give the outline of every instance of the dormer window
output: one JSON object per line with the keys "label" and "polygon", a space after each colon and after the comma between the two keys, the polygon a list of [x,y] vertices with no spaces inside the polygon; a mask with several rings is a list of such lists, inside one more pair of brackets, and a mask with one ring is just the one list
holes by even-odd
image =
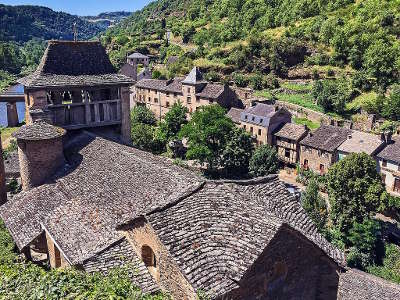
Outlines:
{"label": "dormer window", "polygon": [[246,121],[248,117],[246,114],[245,117]]}
{"label": "dormer window", "polygon": [[253,115],[252,120],[253,121],[255,121],[255,117]]}
{"label": "dormer window", "polygon": [[263,121],[262,117],[260,120],[260,123],[264,122]]}
{"label": "dormer window", "polygon": [[142,260],[146,267],[151,268],[156,268],[157,266],[157,260],[155,255],[153,251],[149,246],[145,245],[142,248]]}

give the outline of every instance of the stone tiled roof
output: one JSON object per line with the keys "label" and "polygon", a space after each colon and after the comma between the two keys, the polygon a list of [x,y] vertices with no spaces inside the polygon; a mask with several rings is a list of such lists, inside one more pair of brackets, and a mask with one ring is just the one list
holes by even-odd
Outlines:
{"label": "stone tiled roof", "polygon": [[385,147],[382,151],[377,154],[377,157],[383,159],[392,161],[397,163],[400,164],[400,137],[394,137],[396,138],[392,138],[392,142]]}
{"label": "stone tiled roof", "polygon": [[119,73],[129,77],[133,79],[134,80],[136,80],[136,78],[134,78],[134,74],[135,75],[137,71],[135,67],[128,63],[125,63],[121,68],[119,71]]}
{"label": "stone tiled roof", "polygon": [[243,111],[243,109],[233,108],[232,108],[228,111],[227,115],[230,119],[231,118],[234,123],[240,123],[240,116]]}
{"label": "stone tiled roof", "polygon": [[20,249],[26,246],[37,236],[41,233],[41,222],[60,247],[68,260],[73,264],[81,263],[122,237],[114,230],[117,225],[173,201],[183,193],[196,187],[203,181],[192,173],[176,166],[162,158],[88,134],[84,133],[74,139],[66,150],[69,166],[56,174],[52,184],[46,184],[20,194],[0,208],[0,214]]}
{"label": "stone tiled roof", "polygon": [[234,182],[207,182],[203,188],[172,206],[149,215],[148,220],[183,272],[195,289],[209,291],[216,296],[221,295],[237,287],[237,283],[262,252],[284,223],[287,224],[300,232],[325,252],[328,256],[341,265],[345,265],[343,253],[336,249],[321,236],[306,213],[276,176],[272,176],[261,179],[238,183]]}
{"label": "stone tiled roof", "polygon": [[337,300],[391,300],[400,299],[400,285],[396,284],[358,270],[351,269],[340,275],[338,294]]}
{"label": "stone tiled roof", "polygon": [[135,84],[135,86],[139,88],[143,88],[157,90],[162,90],[166,87],[167,83],[167,81],[166,80],[150,79],[142,79]]}
{"label": "stone tiled roof", "polygon": [[265,127],[269,127],[269,122],[271,118],[276,112],[275,108],[273,105],[269,105],[262,103],[257,103],[256,105],[245,109],[241,114],[241,121]]}
{"label": "stone tiled roof", "polygon": [[134,53],[129,55],[128,58],[137,58],[142,59],[149,58],[149,57],[140,53],[136,52]]}
{"label": "stone tiled roof", "polygon": [[70,87],[79,86],[114,85],[129,85],[134,82],[128,77],[121,74],[117,74],[100,42],[85,42],[63,41],[50,41],[47,48],[37,69],[34,73],[26,77],[22,78],[19,82],[26,87],[31,88],[51,87],[70,86]]}
{"label": "stone tiled roof", "polygon": [[24,125],[17,130],[17,131],[12,134],[13,137],[22,140],[27,140],[31,141],[53,139],[61,137],[67,133],[64,129],[49,124],[44,121],[38,121],[28,125]]}
{"label": "stone tiled roof", "polygon": [[203,98],[216,99],[224,92],[225,88],[225,86],[220,84],[217,84],[207,83],[204,87],[200,92],[196,93],[196,96],[203,97]]}
{"label": "stone tiled roof", "polygon": [[119,267],[128,267],[129,276],[135,286],[139,287],[144,293],[152,293],[161,290],[149,272],[147,268],[132,249],[132,247],[126,239],[122,238],[111,246],[96,254],[92,257],[84,262],[83,265],[84,270],[88,272],[99,272],[107,274],[109,270]]}
{"label": "stone tiled roof", "polygon": [[201,72],[198,67],[193,67],[193,68],[183,81],[184,84],[189,84],[193,85],[201,83],[206,83],[203,78],[203,74]]}
{"label": "stone tiled roof", "polygon": [[363,132],[359,131],[353,131],[348,137],[338,148],[338,150],[348,153],[361,153],[363,152],[369,155],[374,154],[377,149],[384,143],[378,135]]}
{"label": "stone tiled roof", "polygon": [[168,92],[178,93],[182,94],[182,82],[184,78],[178,77],[172,80],[167,82],[166,86],[163,90],[163,91]]}
{"label": "stone tiled roof", "polygon": [[10,153],[9,154],[5,160],[4,158],[5,176],[9,178],[15,178],[19,177],[20,173],[19,159],[18,152],[17,150]]}
{"label": "stone tiled roof", "polygon": [[336,150],[348,137],[348,136],[352,134],[352,130],[340,127],[328,125],[324,125],[319,128],[313,133],[305,138],[301,141],[301,145],[305,145],[317,149],[326,150],[324,151],[332,152]]}
{"label": "stone tiled roof", "polygon": [[276,136],[296,141],[296,142],[300,140],[308,131],[304,125],[300,125],[291,123],[286,123],[279,131],[274,134]]}

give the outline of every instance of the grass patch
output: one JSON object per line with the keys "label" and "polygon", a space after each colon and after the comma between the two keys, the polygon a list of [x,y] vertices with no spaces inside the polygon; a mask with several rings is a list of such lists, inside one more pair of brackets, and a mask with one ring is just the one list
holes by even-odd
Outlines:
{"label": "grass patch", "polygon": [[294,104],[319,112],[324,112],[322,107],[314,103],[314,101],[313,97],[309,94],[293,94],[277,93],[279,94],[275,94],[275,96],[278,100]]}
{"label": "grass patch", "polygon": [[281,87],[290,90],[300,92],[311,92],[312,88],[312,84],[311,83],[303,84],[298,84],[290,82],[283,82],[282,84],[281,82]]}
{"label": "grass patch", "polygon": [[256,97],[268,98],[269,99],[273,98],[273,94],[268,90],[261,90],[259,91],[255,91],[254,94]]}
{"label": "grass patch", "polygon": [[362,108],[368,111],[369,108],[373,107],[375,103],[378,96],[378,94],[377,93],[372,91],[368,93],[364,93],[360,95],[355,98],[350,102],[346,104],[346,110],[349,111],[356,111]]}
{"label": "grass patch", "polygon": [[220,61],[213,60],[209,60],[205,58],[202,58],[194,60],[193,64],[197,66],[198,67],[207,69],[210,68],[222,69],[226,67],[226,65]]}
{"label": "grass patch", "polygon": [[9,144],[9,140],[11,137],[12,133],[13,133],[19,129],[19,127],[4,127],[0,128],[2,144],[3,149],[7,148]]}
{"label": "grass patch", "polygon": [[295,124],[304,125],[306,125],[309,129],[314,130],[320,127],[320,124],[312,121],[306,118],[300,118],[293,116],[292,119]]}

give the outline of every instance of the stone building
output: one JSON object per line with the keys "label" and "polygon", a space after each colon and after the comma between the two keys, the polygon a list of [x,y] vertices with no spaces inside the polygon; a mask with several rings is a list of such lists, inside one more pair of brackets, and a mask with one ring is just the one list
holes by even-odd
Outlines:
{"label": "stone building", "polygon": [[[143,79],[149,79],[153,76],[149,68],[149,66],[150,58],[147,56],[140,53],[134,53],[128,56],[127,57],[127,62],[123,65],[119,71],[119,73],[131,78],[135,81],[139,81]],[[144,67],[143,68],[139,73],[138,71],[140,66]]]}
{"label": "stone building", "polygon": [[338,161],[338,147],[352,134],[352,130],[330,125],[323,125],[313,133],[309,133],[309,135],[300,142],[301,147],[300,154],[300,163],[303,168],[312,170],[322,175],[326,173],[329,167],[334,163]]}
{"label": "stone building", "polygon": [[387,190],[391,193],[397,196],[400,196],[400,137],[392,138],[390,134],[385,136],[386,144],[385,148],[376,155],[377,160],[378,164],[378,169],[382,177],[382,180],[386,186]]}
{"label": "stone building", "polygon": [[[166,290],[176,299],[196,299],[196,293],[201,290],[214,299],[336,299],[337,295],[345,295],[353,280],[352,276],[342,277],[352,270],[346,269],[344,255],[321,236],[299,203],[275,175],[244,181],[214,181],[206,180],[160,157],[104,139],[86,131],[72,132],[63,137],[64,155],[44,157],[45,147],[33,147],[27,143],[46,143],[49,139],[60,139],[64,131],[41,122],[23,126],[15,135],[20,148],[21,165],[34,166],[40,158],[43,167],[48,173],[48,178],[42,185],[35,187],[28,186],[19,194],[0,207],[0,215],[20,250],[29,258],[31,250],[48,254],[50,265],[54,268],[68,268],[72,266],[87,272],[107,272],[112,268],[123,266],[130,268],[131,281],[146,293]],[[385,294],[395,296],[400,289],[393,287]],[[29,168],[23,168],[21,172],[28,172]],[[58,154],[60,149],[51,149]],[[379,288],[386,283],[378,283]]]}
{"label": "stone building", "polygon": [[241,103],[232,89],[228,85],[215,84],[205,81],[202,74],[198,68],[194,67],[188,75],[184,78],[176,78],[169,80],[145,79],[136,83],[135,88],[135,105],[145,105],[155,114],[158,119],[161,119],[174,103],[180,102],[184,106],[188,108],[189,113],[193,113],[198,107],[211,104],[216,103],[229,110],[232,107],[242,107]]}
{"label": "stone building", "polygon": [[278,156],[285,164],[295,165],[299,162],[300,158],[300,141],[308,135],[309,129],[304,125],[299,125],[291,123],[285,123],[274,135],[275,140],[274,145],[276,145]]}
{"label": "stone building", "polygon": [[386,144],[385,135],[378,136],[378,135],[368,133],[359,131],[353,130],[351,134],[349,134],[347,139],[338,147],[338,160],[342,159],[348,155],[354,153],[365,153],[373,157],[384,148]]}
{"label": "stone building", "polygon": [[[280,109],[274,106],[261,103],[256,103],[255,105],[245,109],[240,112],[240,126],[252,135],[255,139],[257,145],[262,145],[267,144],[271,145],[274,143],[274,139],[273,135],[277,129],[285,124],[291,122],[291,114],[285,109]],[[239,111],[228,111],[228,116],[236,123],[238,123],[238,118]]]}
{"label": "stone building", "polygon": [[16,103],[19,102],[24,102],[25,100],[24,92],[24,88],[21,84],[17,84],[11,86],[5,90],[1,92],[0,93],[0,102],[6,103],[7,117],[7,123],[8,127],[14,127],[18,125],[19,121],[17,107]]}
{"label": "stone building", "polygon": [[111,126],[120,132],[122,140],[126,143],[130,143],[130,118],[129,87],[133,82],[131,78],[121,74],[117,74],[100,42],[50,41],[39,66],[34,73],[20,80],[24,87],[26,110],[26,123],[30,124],[37,119],[45,120],[50,123],[68,130],[107,126]]}

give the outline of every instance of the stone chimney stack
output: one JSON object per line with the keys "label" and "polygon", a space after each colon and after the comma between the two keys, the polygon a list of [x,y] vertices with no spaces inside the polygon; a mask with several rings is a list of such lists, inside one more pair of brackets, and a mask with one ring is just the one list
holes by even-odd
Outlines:
{"label": "stone chimney stack", "polygon": [[64,129],[51,125],[43,121],[38,121],[29,125],[24,125],[16,132],[13,135],[17,140],[22,186],[23,190],[28,190],[42,184],[51,176],[55,173],[55,171],[65,164],[65,160],[63,152],[63,147],[62,138],[66,132]]}
{"label": "stone chimney stack", "polygon": [[1,205],[7,202],[7,196],[5,180],[5,171],[3,157],[3,151],[2,147],[1,134],[0,137],[0,205]]}

